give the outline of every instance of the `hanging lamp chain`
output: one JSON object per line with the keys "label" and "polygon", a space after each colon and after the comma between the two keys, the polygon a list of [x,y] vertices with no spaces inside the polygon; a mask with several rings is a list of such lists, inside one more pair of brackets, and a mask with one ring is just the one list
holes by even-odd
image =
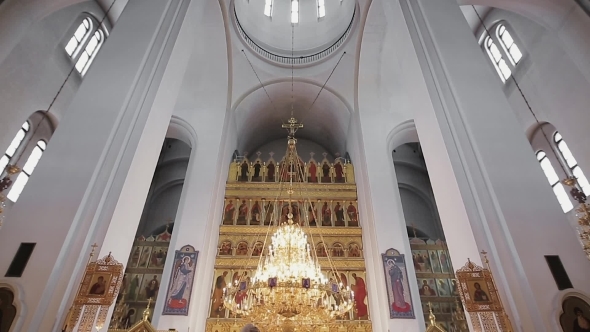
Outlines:
{"label": "hanging lamp chain", "polygon": [[[531,105],[525,95],[518,82],[515,77],[513,73],[510,77],[514,83],[519,92],[523,99],[529,111],[533,117],[548,145],[555,157],[563,173],[568,177],[568,173],[563,163],[551,141],[548,137],[543,128],[543,124],[539,120],[537,116],[533,110]],[[488,37],[491,38],[492,34],[491,33],[480,14],[474,5],[471,5],[474,11],[478,18],[481,25],[484,29]]]}

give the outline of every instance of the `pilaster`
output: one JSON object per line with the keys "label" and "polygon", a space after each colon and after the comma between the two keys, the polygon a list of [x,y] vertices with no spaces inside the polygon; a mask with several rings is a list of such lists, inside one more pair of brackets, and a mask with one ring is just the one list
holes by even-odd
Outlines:
{"label": "pilaster", "polygon": [[401,0],[404,16],[410,31],[424,80],[413,92],[416,102],[415,119],[454,267],[461,266],[468,256],[473,260],[478,256],[477,251],[484,249],[490,252],[494,275],[516,330],[523,331],[553,331],[554,303],[558,291],[543,255],[559,255],[575,288],[587,293],[590,287],[584,280],[590,271],[590,267],[581,250],[574,232],[568,225],[534,155],[529,143],[512,110],[496,81],[494,75],[455,1]]}

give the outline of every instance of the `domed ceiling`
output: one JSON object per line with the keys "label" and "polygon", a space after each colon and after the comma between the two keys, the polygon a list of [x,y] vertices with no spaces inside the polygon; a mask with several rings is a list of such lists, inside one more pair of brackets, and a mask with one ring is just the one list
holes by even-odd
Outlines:
{"label": "domed ceiling", "polygon": [[[354,17],[356,2],[352,0],[323,0],[325,5],[325,16],[318,19],[318,0],[298,0],[299,13],[298,18],[299,22],[293,26],[291,22],[291,12],[292,0],[236,0],[234,4],[236,16],[239,24],[247,35],[259,46],[274,54],[291,56],[292,44],[295,56],[305,56],[320,52],[330,47],[344,35]],[[267,1],[271,1],[272,5],[271,16],[265,15],[265,6]],[[294,37],[292,43],[292,25],[294,29]]]}

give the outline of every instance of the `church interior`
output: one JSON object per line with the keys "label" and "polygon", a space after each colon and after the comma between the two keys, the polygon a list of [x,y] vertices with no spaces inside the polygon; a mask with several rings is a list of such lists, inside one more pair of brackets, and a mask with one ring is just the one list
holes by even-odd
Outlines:
{"label": "church interior", "polygon": [[0,332],[74,331],[283,332],[490,332],[590,332],[590,185],[586,176],[590,174],[590,111],[590,0],[0,0],[0,296]]}

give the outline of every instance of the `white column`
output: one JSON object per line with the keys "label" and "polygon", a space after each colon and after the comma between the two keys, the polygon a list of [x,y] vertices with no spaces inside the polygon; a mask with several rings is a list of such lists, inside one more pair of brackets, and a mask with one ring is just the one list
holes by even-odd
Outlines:
{"label": "white column", "polygon": [[[154,309],[153,323],[159,329],[175,328],[179,331],[196,331],[203,330],[208,316],[212,286],[212,280],[218,239],[225,185],[232,149],[236,145],[231,133],[221,135],[230,130],[231,126],[225,124],[225,112],[219,110],[214,118],[210,118],[198,131],[199,137],[197,148],[193,147],[177,215],[174,224],[174,229],[162,278],[162,283],[157,303]],[[191,296],[188,316],[168,316],[161,315],[164,305],[165,296],[172,271],[174,251],[179,249],[185,245],[192,245],[199,252]]]}
{"label": "white column", "polygon": [[[217,244],[221,222],[226,181],[232,154],[236,146],[237,134],[228,103],[229,75],[226,32],[221,9],[216,1],[192,1],[186,21],[195,22],[190,36],[195,42],[182,83],[183,89],[175,106],[174,116],[183,121],[179,124],[193,132],[194,140],[185,180],[174,225],[174,229],[162,278],[161,288],[154,308],[153,325],[159,329],[173,328],[182,332],[204,331],[209,311]],[[166,294],[172,272],[174,252],[185,245],[192,245],[199,252],[191,295],[188,316],[178,316],[162,315]]]}
{"label": "white column", "polygon": [[459,268],[469,256],[473,261],[478,250],[484,249],[490,252],[494,275],[512,318],[514,328],[519,331],[554,331],[556,314],[553,310],[558,291],[543,255],[559,255],[575,288],[586,293],[590,290],[587,280],[590,269],[575,236],[549,187],[526,137],[486,61],[455,0],[402,0],[401,4],[418,58],[423,79],[409,78],[414,84],[411,94],[416,108],[415,120],[425,157],[454,267]]}
{"label": "white column", "polygon": [[[62,120],[36,170],[0,233],[3,253],[0,258],[0,268],[6,270],[20,242],[36,242],[36,247],[21,278],[3,278],[2,281],[23,289],[25,311],[21,319],[21,331],[59,331],[84,269],[91,242],[101,243],[112,216],[116,225],[133,224],[138,222],[142,207],[168,121],[174,97],[173,86],[164,95],[156,94],[172,49],[184,14],[183,7],[188,1],[177,0],[159,1],[132,0],[86,75],[81,86],[69,107],[68,115]],[[117,260],[126,261],[135,231],[119,243],[106,241],[100,256],[112,251]],[[118,203],[119,197],[131,204],[127,207]],[[120,230],[125,234],[127,225]]]}
{"label": "white column", "polygon": [[[405,220],[391,153],[387,139],[390,124],[381,117],[370,114],[375,111],[367,107],[361,109],[354,115],[347,147],[355,167],[355,177],[357,185],[360,218],[363,237],[363,250],[367,273],[368,299],[369,303],[370,317],[375,331],[418,331],[424,329],[424,322],[412,259]],[[390,312],[381,254],[392,247],[405,255],[409,286],[416,319],[390,319]]]}

